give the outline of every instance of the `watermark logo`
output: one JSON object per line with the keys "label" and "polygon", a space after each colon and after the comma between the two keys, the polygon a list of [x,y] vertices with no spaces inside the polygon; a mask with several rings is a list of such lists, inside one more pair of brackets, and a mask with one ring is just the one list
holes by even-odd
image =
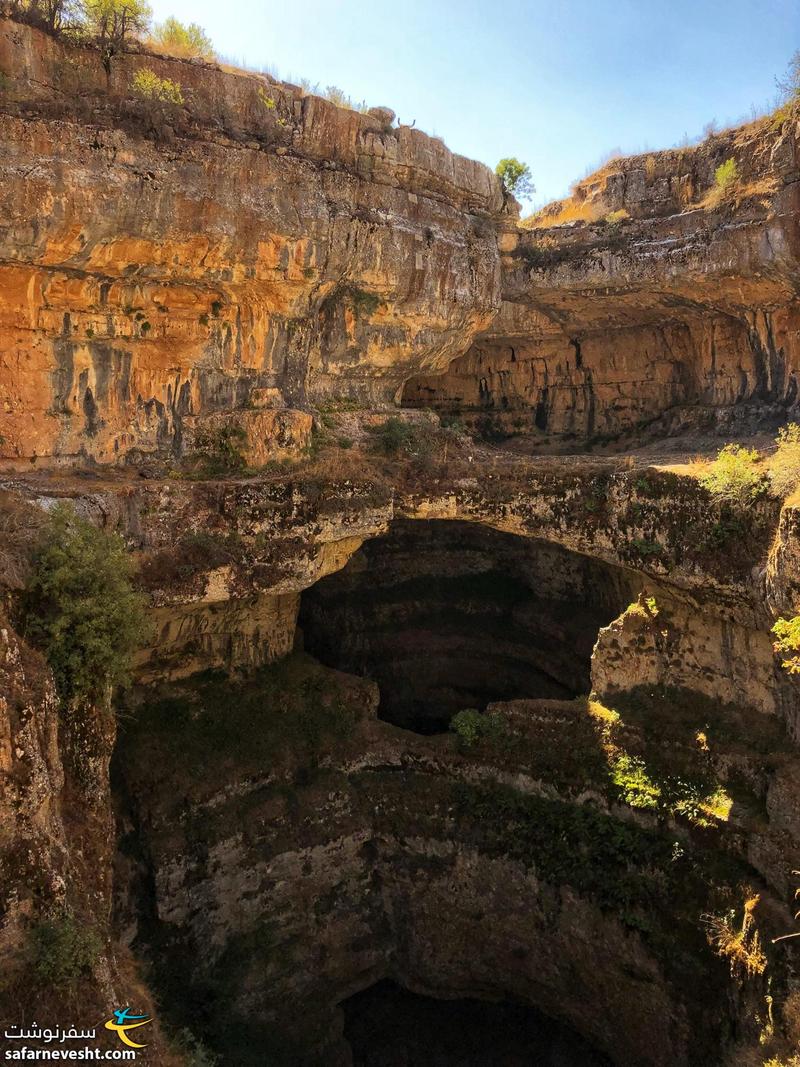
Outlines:
{"label": "watermark logo", "polygon": [[[130,1035],[133,1031],[138,1039],[140,1029],[153,1021],[147,1014],[132,1014],[130,1007],[114,1010],[111,1017],[102,1026],[116,1036],[118,1042],[109,1036],[99,1041],[97,1028],[79,1030],[74,1027],[41,1027],[36,1023],[26,1029],[16,1026],[6,1029],[3,1035],[10,1044],[4,1049],[0,1043],[0,1061],[54,1061],[135,1061],[141,1055],[139,1051],[148,1047],[146,1042],[137,1040]],[[108,1047],[110,1041],[113,1047]]]}
{"label": "watermark logo", "polygon": [[143,1015],[131,1015],[129,1006],[122,1009],[113,1011],[112,1018],[104,1023],[106,1029],[116,1032],[120,1040],[129,1047],[139,1049],[147,1047],[145,1043],[137,1043],[127,1036],[127,1031],[146,1025],[151,1021],[150,1017]]}

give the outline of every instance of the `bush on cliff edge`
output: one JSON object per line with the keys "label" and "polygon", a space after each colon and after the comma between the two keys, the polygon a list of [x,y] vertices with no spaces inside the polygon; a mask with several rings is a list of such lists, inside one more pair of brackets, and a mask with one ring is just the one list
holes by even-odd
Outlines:
{"label": "bush on cliff edge", "polygon": [[101,699],[112,688],[127,681],[133,653],[145,635],[144,598],[132,586],[133,564],[120,536],[101,531],[77,516],[69,505],[59,504],[52,512],[34,554],[32,571],[25,591],[24,606],[26,635],[44,650],[53,672],[60,695],[65,699]]}
{"label": "bush on cliff edge", "polygon": [[700,479],[702,485],[715,497],[741,505],[747,504],[763,492],[766,486],[766,480],[757,466],[760,457],[757,451],[734,444],[728,444],[720,451],[708,470]]}

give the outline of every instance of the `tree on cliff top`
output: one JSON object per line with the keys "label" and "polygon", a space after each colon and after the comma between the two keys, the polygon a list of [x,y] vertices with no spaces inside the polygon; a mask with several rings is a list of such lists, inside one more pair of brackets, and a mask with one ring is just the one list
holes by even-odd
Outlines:
{"label": "tree on cliff top", "polygon": [[794,53],[789,62],[786,77],[782,80],[776,80],[777,87],[787,100],[796,102],[800,101],[800,49]]}
{"label": "tree on cliff top", "polygon": [[212,59],[214,55],[213,43],[203,29],[196,23],[185,24],[173,17],[169,17],[162,23],[155,25],[149,41],[160,50],[170,55],[188,58]]}
{"label": "tree on cliff top", "polygon": [[113,51],[123,46],[128,39],[142,35],[147,32],[153,12],[146,0],[83,0],[83,9],[86,28],[98,38],[102,46]]}
{"label": "tree on cliff top", "polygon": [[495,169],[496,173],[506,190],[520,200],[529,199],[536,190],[531,178],[531,171],[527,164],[523,163],[514,157],[508,157],[500,160]]}
{"label": "tree on cliff top", "polygon": [[81,20],[80,3],[76,0],[11,0],[10,9],[11,16],[44,29],[56,35],[67,29],[80,26]]}
{"label": "tree on cliff top", "polygon": [[132,656],[145,634],[144,597],[132,588],[133,563],[119,535],[105,533],[77,516],[68,504],[60,504],[53,511],[34,554],[32,572],[25,591],[25,634],[42,647],[52,668],[60,694],[65,699],[102,699],[109,688],[127,682]]}

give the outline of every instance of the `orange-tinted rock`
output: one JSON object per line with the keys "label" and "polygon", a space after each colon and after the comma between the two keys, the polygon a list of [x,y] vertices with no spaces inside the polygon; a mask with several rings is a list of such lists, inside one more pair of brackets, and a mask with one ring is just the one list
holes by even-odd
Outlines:
{"label": "orange-tinted rock", "polygon": [[[788,123],[779,131],[764,121],[721,136],[696,148],[619,160],[578,185],[573,199],[540,214],[535,228],[522,231],[518,246],[503,258],[503,306],[493,325],[442,375],[413,378],[403,391],[406,402],[461,413],[470,421],[490,417],[499,429],[581,440],[633,430],[671,412],[662,429],[680,429],[686,421],[752,402],[770,406],[777,417],[796,404],[800,341],[797,128]],[[730,156],[738,159],[742,181],[729,199],[707,200],[717,164]],[[560,214],[579,213],[590,200],[597,210],[571,223],[551,224]],[[631,217],[608,221],[603,216],[616,210]],[[702,208],[688,202],[705,196]]]}
{"label": "orange-tinted rock", "polygon": [[[0,119],[4,227],[0,239],[0,406],[4,457],[17,460],[84,454],[105,461],[122,459],[133,450],[179,449],[184,419],[249,407],[253,390],[276,389],[284,407],[296,408],[326,394],[390,400],[411,372],[444,368],[492,318],[499,304],[499,262],[494,223],[504,206],[499,184],[489,169],[450,153],[441,142],[407,127],[388,129],[384,118],[351,111],[267,79],[141,53],[115,58],[109,83],[96,52],[60,44],[29,28],[0,19],[0,67],[12,80]],[[181,83],[186,106],[168,110],[131,96],[132,73],[144,66]]]}

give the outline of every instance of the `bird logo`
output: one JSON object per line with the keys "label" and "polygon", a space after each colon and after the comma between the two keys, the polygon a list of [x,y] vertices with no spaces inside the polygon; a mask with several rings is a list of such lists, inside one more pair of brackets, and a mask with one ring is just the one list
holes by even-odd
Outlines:
{"label": "bird logo", "polygon": [[124,1009],[114,1011],[111,1019],[105,1022],[105,1028],[117,1033],[121,1041],[129,1047],[138,1049],[148,1047],[144,1044],[136,1043],[127,1036],[127,1031],[145,1025],[151,1021],[147,1015],[129,1015],[130,1007]]}

